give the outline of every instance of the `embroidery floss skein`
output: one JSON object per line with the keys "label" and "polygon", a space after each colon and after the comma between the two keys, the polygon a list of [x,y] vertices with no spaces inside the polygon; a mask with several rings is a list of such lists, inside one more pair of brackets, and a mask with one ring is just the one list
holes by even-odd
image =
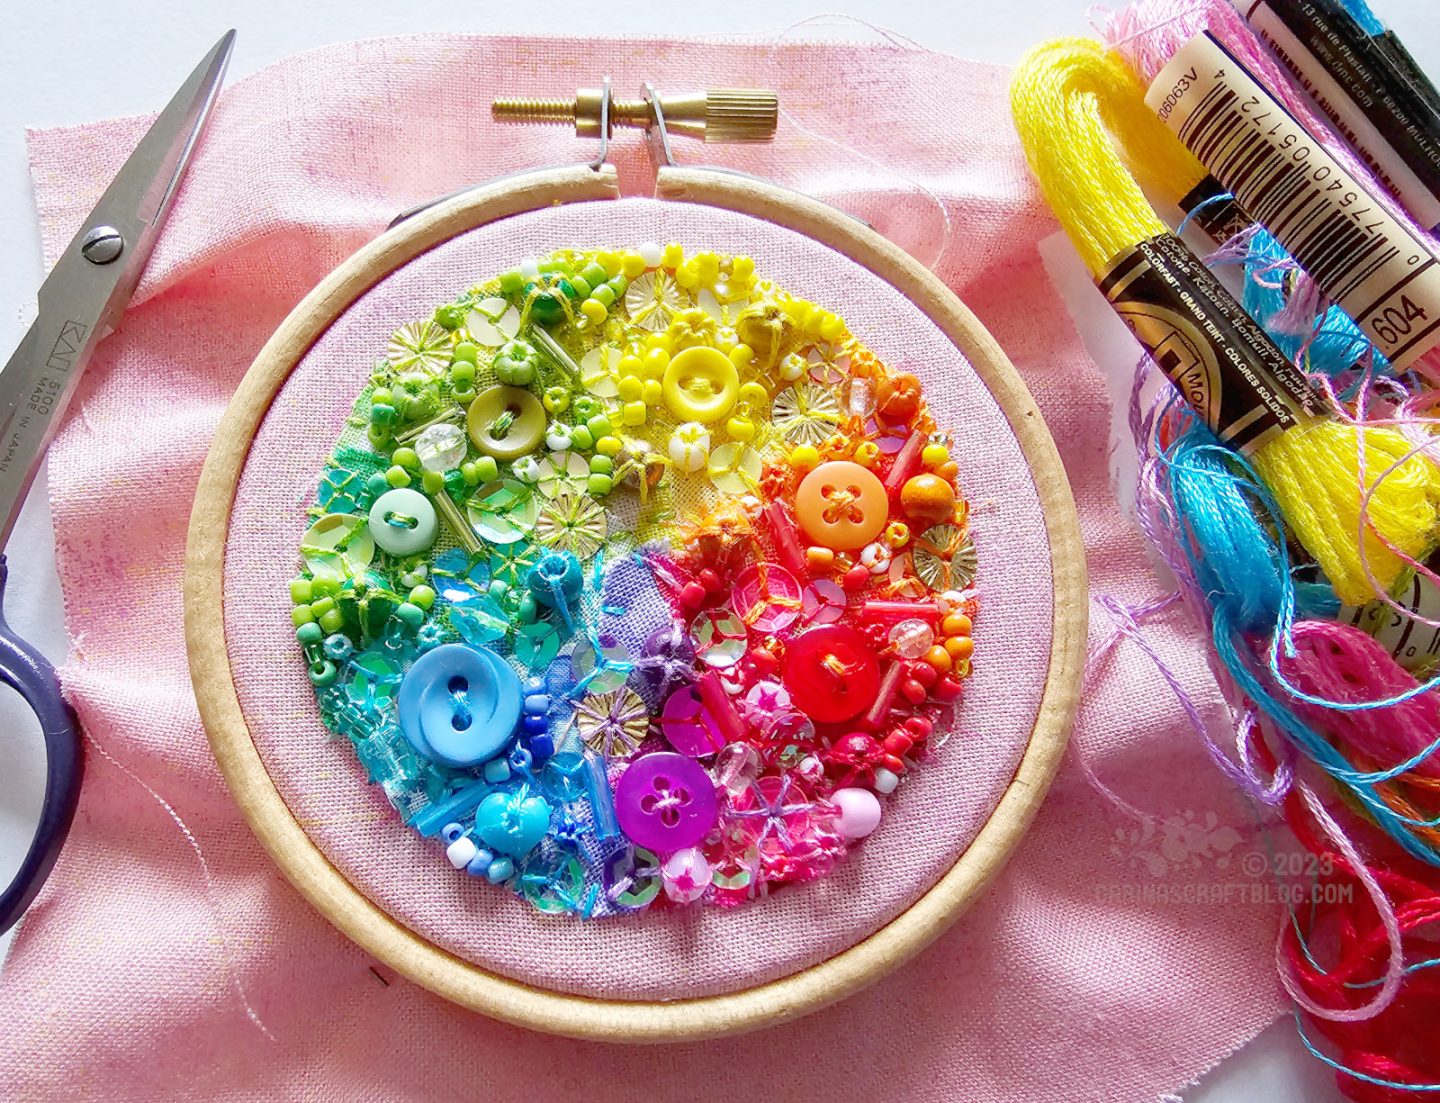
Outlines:
{"label": "embroidery floss skein", "polygon": [[[1021,63],[1012,86],[1012,108],[1027,156],[1046,198],[1092,274],[1102,279],[1135,248],[1156,240],[1174,242],[1112,145],[1112,133],[1141,166],[1150,162],[1145,151],[1179,144],[1144,107],[1141,86],[1121,60],[1092,39],[1062,39],[1036,47]],[[1322,569],[1342,600],[1361,604],[1373,595],[1360,545],[1379,585],[1387,590],[1407,564],[1425,553],[1434,541],[1440,472],[1424,458],[1409,455],[1412,446],[1400,434],[1299,411],[1289,426],[1269,435],[1250,458],[1278,504],[1288,527]],[[1222,310],[1240,308],[1218,284],[1211,299]],[[1373,487],[1367,513],[1362,517],[1362,496]],[[1372,474],[1399,465],[1382,483]],[[1275,360],[1286,360],[1259,331]]]}

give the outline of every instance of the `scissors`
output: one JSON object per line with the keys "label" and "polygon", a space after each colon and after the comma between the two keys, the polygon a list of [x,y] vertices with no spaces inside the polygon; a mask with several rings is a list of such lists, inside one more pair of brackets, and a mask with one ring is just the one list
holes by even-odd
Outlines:
{"label": "scissors", "polygon": [[[135,291],[195,147],[219,93],[235,37],[232,29],[212,48],[153,123],[38,291],[38,317],[0,374],[0,549],[5,546],[48,446],[85,367],[99,341],[111,331]],[[10,928],[33,901],[54,864],[74,818],[82,774],[81,742],[76,718],[63,699],[55,670],[39,651],[13,633],[3,619],[3,596],[9,566],[0,552],[0,680],[19,692],[41,725],[47,756],[45,793],[36,833],[18,873],[0,897],[0,933]]]}

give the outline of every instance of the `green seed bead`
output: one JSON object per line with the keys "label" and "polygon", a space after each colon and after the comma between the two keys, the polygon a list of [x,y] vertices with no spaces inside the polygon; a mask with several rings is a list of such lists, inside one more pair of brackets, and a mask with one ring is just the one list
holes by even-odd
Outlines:
{"label": "green seed bead", "polygon": [[292,624],[298,628],[314,621],[314,615],[308,605],[302,604],[292,607]]}
{"label": "green seed bead", "polygon": [[443,472],[427,470],[422,473],[422,488],[428,494],[433,495],[443,492],[445,485],[445,477]]}
{"label": "green seed bead", "polygon": [[395,465],[388,469],[385,476],[388,484],[394,488],[400,488],[409,486],[412,480],[409,474],[400,465]]}
{"label": "green seed bead", "polygon": [[616,300],[616,295],[612,288],[604,283],[602,283],[593,287],[591,296],[602,304],[608,310],[613,305]]}
{"label": "green seed bead", "polygon": [[394,614],[407,628],[416,629],[425,621],[425,610],[412,602],[406,601],[397,606]]}
{"label": "green seed bead", "polygon": [[608,418],[602,414],[597,414],[587,420],[586,424],[592,435],[597,439],[610,435],[612,431],[612,426]]}
{"label": "green seed bead", "polygon": [[468,406],[475,398],[477,393],[473,387],[463,388],[458,388],[452,389],[452,397],[455,401],[463,406]]}
{"label": "green seed bead", "polygon": [[330,611],[336,608],[336,602],[333,596],[326,595],[318,597],[311,603],[309,607],[314,617],[318,619]]}
{"label": "green seed bead", "polygon": [[542,402],[547,412],[554,414],[564,413],[569,407],[571,403],[571,394],[564,386],[552,386],[547,389],[543,395]]}
{"label": "green seed bead", "polygon": [[500,274],[498,278],[499,289],[506,295],[513,294],[522,290],[525,283],[524,277],[518,269],[512,269]]}
{"label": "green seed bead", "polygon": [[466,485],[472,487],[479,485],[481,480],[479,471],[475,462],[471,461],[462,464],[460,470]]}
{"label": "green seed bead", "polygon": [[372,426],[383,429],[387,429],[396,421],[397,411],[393,406],[387,403],[372,404],[370,412],[370,422]]}
{"label": "green seed bead", "polygon": [[369,493],[372,497],[377,497],[386,491],[391,488],[385,474],[376,472],[369,477],[366,483],[367,489]]}
{"label": "green seed bead", "polygon": [[476,376],[476,364],[466,361],[458,361],[450,368],[450,378],[453,384],[458,387],[467,387],[474,384]]}
{"label": "green seed bead", "polygon": [[584,451],[591,449],[594,444],[594,436],[588,427],[584,425],[579,425],[571,428],[571,443],[573,448]]}
{"label": "green seed bead", "polygon": [[396,448],[392,456],[392,462],[410,471],[417,471],[420,467],[418,455],[414,449],[407,446]]}
{"label": "green seed bead", "polygon": [[311,579],[302,577],[290,580],[289,591],[292,601],[296,604],[307,604],[314,599],[313,584]]}
{"label": "green seed bead", "polygon": [[612,458],[606,455],[601,454],[597,454],[590,457],[589,462],[589,468],[592,473],[609,475],[613,473],[614,467],[614,462]]}
{"label": "green seed bead", "polygon": [[559,301],[550,294],[543,294],[534,299],[531,306],[532,315],[536,321],[543,325],[551,325],[561,320],[564,316],[564,311]]}
{"label": "green seed bead", "polygon": [[319,618],[319,625],[327,635],[340,631],[344,626],[344,617],[339,609],[332,609]]}
{"label": "green seed bead", "polygon": [[371,400],[372,404],[390,404],[393,400],[393,396],[391,390],[385,387],[377,387],[371,393]]}
{"label": "green seed bead", "polygon": [[478,456],[474,462],[479,482],[486,483],[496,480],[499,476],[499,469],[497,461],[494,457],[487,454]]}
{"label": "green seed bead", "polygon": [[574,298],[582,300],[590,296],[592,284],[582,276],[571,276],[568,282],[574,290]]}
{"label": "green seed bead", "polygon": [[378,451],[383,451],[389,444],[391,440],[391,433],[387,430],[378,428],[374,426],[370,426],[367,430],[367,438],[374,449]]}
{"label": "green seed bead", "polygon": [[465,321],[466,313],[458,304],[448,304],[435,309],[434,316],[435,322],[446,330],[453,331],[460,328]]}
{"label": "green seed bead", "polygon": [[296,640],[303,645],[319,644],[323,641],[325,634],[322,626],[310,620],[298,626],[296,632]]}
{"label": "green seed bead", "polygon": [[582,277],[592,289],[605,283],[608,277],[605,268],[596,262],[590,262],[581,272]]}
{"label": "green seed bead", "polygon": [[607,280],[607,285],[614,293],[617,299],[624,296],[628,288],[629,282],[627,278],[623,275],[617,275]]}
{"label": "green seed bead", "polygon": [[538,604],[533,594],[528,592],[520,598],[517,609],[517,617],[523,624],[534,624],[538,618]]}
{"label": "green seed bead", "polygon": [[537,266],[538,270],[541,274],[552,274],[556,272],[564,271],[564,267],[561,262],[552,258],[539,262]]}
{"label": "green seed bead", "polygon": [[335,663],[327,658],[311,664],[308,673],[312,684],[318,687],[323,687],[334,683],[338,676],[338,669]]}
{"label": "green seed bead", "polygon": [[473,365],[477,363],[478,351],[478,346],[472,342],[462,341],[455,345],[452,354],[452,364],[467,363]]}
{"label": "green seed bead", "polygon": [[338,593],[341,583],[339,579],[331,576],[320,576],[312,579],[312,591],[317,598]]}
{"label": "green seed bead", "polygon": [[588,477],[587,484],[588,492],[595,497],[604,497],[611,493],[614,484],[611,476],[607,474],[593,473]]}
{"label": "green seed bead", "polygon": [[579,420],[585,421],[603,411],[597,399],[588,394],[576,395],[573,402],[574,412]]}
{"label": "green seed bead", "polygon": [[488,594],[498,602],[503,602],[510,591],[510,586],[502,580],[498,579],[493,579],[488,586]]}
{"label": "green seed bead", "polygon": [[434,589],[427,585],[418,585],[412,588],[408,596],[408,601],[424,610],[428,610],[432,607],[437,595]]}

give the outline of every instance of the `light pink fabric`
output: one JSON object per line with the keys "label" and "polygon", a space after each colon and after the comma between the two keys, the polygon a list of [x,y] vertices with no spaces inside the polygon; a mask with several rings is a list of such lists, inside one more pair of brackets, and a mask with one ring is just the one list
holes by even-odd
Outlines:
{"label": "light pink fabric", "polygon": [[[1051,229],[1008,124],[1003,70],[895,48],[541,41],[426,37],[331,47],[270,68],[227,92],[124,329],[101,347],[51,455],[52,497],[74,657],[64,677],[94,744],[73,839],[0,974],[0,1097],[228,1100],[402,1098],[855,1098],[925,1100],[1141,1100],[1183,1083],[1259,1030],[1282,1006],[1269,961],[1276,912],[1224,891],[1259,886],[1243,874],[1254,824],[1200,751],[1145,658],[1123,647],[1095,677],[1074,737],[1093,769],[1124,798],[1157,817],[1144,825],[1120,815],[1068,761],[1025,843],[985,899],[917,961],[843,1004],[791,1025],[739,1039],[657,1050],[578,1044],[504,1027],[454,1008],[374,965],[312,912],[273,870],[224,791],[198,724],[184,660],[179,594],[184,530],[198,469],[225,401],[260,344],[307,289],[408,203],[521,166],[578,159],[581,147],[561,132],[499,132],[484,120],[483,103],[503,90],[568,88],[610,71],[620,86],[772,83],[813,137],[787,124],[773,149],[706,149],[705,155],[804,189],[856,212],[927,261],[937,255],[943,224],[937,205],[893,166],[941,197],[956,232],[937,269],[988,325],[1030,384],[1060,446],[1082,511],[1093,590],[1135,602],[1157,593],[1138,534],[1118,514],[1106,483],[1106,392],[1045,280],[1034,246]],[[129,121],[32,134],[31,151],[48,258],[66,241],[144,127]],[[1219,699],[1203,666],[1201,636],[1177,618],[1149,629],[1154,644],[1218,722]],[[619,150],[628,179],[642,176],[633,145]],[[862,162],[825,138],[848,141],[874,159]],[[155,795],[183,818],[198,852]]]}
{"label": "light pink fabric", "polygon": [[[272,777],[328,857],[363,891],[417,932],[460,956],[531,983],[593,996],[670,999],[746,988],[832,956],[877,929],[926,890],[971,842],[1008,783],[1036,718],[1051,638],[1053,596],[1046,530],[1037,495],[1014,433],[972,368],[939,329],[893,288],[850,259],[771,222],[688,204],[631,198],[552,208],[479,228],[437,247],[377,285],[314,345],[273,405],[251,450],[237,498],[226,562],[226,633],[242,706]],[[296,570],[295,546],[310,521],[296,503],[312,501],[317,477],[368,373],[398,324],[532,254],[652,240],[750,254],[762,275],[841,314],[883,360],[919,371],[935,419],[955,431],[963,485],[974,504],[972,528],[982,566],[982,601],[976,665],[952,738],[888,803],[883,826],[834,875],[777,894],[759,906],[725,910],[708,907],[579,924],[538,914],[527,904],[448,867],[437,844],[403,828],[376,789],[368,787],[348,741],[327,739],[294,641],[287,582]]]}

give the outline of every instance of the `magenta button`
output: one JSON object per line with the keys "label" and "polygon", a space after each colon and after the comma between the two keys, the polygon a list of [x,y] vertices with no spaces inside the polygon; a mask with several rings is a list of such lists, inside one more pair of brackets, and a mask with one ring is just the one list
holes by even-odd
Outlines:
{"label": "magenta button", "polygon": [[713,782],[705,770],[689,758],[673,752],[655,752],[632,761],[616,784],[614,795],[617,815],[622,830],[635,844],[660,853],[669,853],[700,843],[718,820],[718,803]]}

